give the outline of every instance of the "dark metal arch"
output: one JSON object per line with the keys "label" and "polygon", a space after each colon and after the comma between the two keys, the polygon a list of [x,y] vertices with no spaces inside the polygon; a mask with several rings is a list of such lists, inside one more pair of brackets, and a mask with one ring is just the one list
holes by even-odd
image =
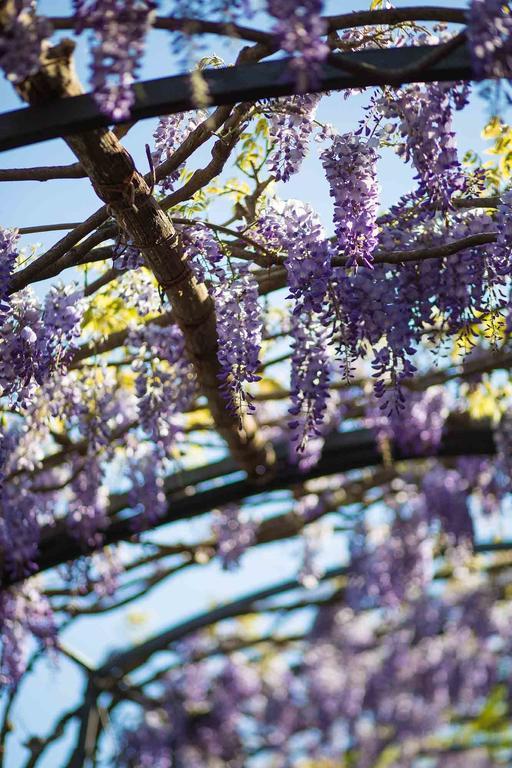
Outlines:
{"label": "dark metal arch", "polygon": [[[307,472],[302,472],[294,465],[288,464],[288,445],[276,445],[277,464],[272,476],[260,482],[243,479],[228,480],[221,485],[190,493],[187,489],[200,483],[228,477],[238,468],[230,458],[216,464],[181,474],[168,490],[168,507],[166,513],[153,528],[181,520],[190,519],[229,503],[239,502],[262,493],[288,488],[305,480],[380,465],[383,461],[372,432],[366,429],[343,433],[334,433],[327,439],[319,462]],[[394,460],[435,457],[454,457],[468,455],[494,455],[496,450],[492,431],[487,424],[454,425],[447,429],[441,445],[437,451],[419,455],[394,449]],[[53,526],[43,529],[38,560],[38,573],[94,551],[94,547],[84,548],[71,533],[63,521]],[[143,515],[129,518],[121,517],[113,520],[104,532],[103,544],[107,545],[132,538],[134,530],[143,529]],[[4,588],[18,581],[4,572],[0,586]],[[113,502],[117,509],[123,509],[126,505],[126,497],[113,497]]]}

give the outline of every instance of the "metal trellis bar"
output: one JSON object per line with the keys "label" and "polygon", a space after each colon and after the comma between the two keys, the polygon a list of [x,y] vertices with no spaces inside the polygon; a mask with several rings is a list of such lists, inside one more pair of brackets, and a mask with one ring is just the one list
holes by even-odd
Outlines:
{"label": "metal trellis bar", "polygon": [[[466,45],[462,42],[453,49],[444,51],[442,46],[422,46],[369,50],[340,54],[332,54],[316,81],[310,84],[308,91],[317,92],[333,91],[387,84],[397,85],[408,82],[456,81],[475,79]],[[85,94],[44,105],[19,109],[0,115],[0,151],[11,149],[70,134],[104,127],[112,124],[112,120],[100,112],[91,94]],[[295,76],[289,65],[289,57],[263,62],[203,71],[208,87],[212,106],[290,95],[296,92]],[[130,117],[134,121],[159,115],[178,113],[195,108],[190,76],[186,74],[140,82],[134,85],[135,101]]]}

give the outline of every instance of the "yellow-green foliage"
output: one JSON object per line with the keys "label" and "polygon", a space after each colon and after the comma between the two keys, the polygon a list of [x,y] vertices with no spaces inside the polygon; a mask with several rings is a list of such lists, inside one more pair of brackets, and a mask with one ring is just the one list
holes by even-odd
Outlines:
{"label": "yellow-green foliage", "polygon": [[512,128],[498,116],[493,116],[488,122],[482,133],[482,139],[491,142],[490,146],[484,151],[484,155],[490,158],[483,161],[475,151],[468,151],[464,157],[465,165],[480,167],[485,173],[486,184],[490,191],[499,192],[510,178],[512,171]]}

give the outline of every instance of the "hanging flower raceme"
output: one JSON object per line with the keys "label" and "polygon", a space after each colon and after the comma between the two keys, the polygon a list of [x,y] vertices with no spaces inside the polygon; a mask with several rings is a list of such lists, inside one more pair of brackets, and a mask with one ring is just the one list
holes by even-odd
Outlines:
{"label": "hanging flower raceme", "polygon": [[162,465],[158,451],[149,451],[142,455],[135,455],[128,463],[127,473],[132,483],[129,493],[129,503],[137,517],[131,529],[138,533],[159,523],[167,508]]}
{"label": "hanging flower raceme", "polygon": [[510,5],[504,0],[472,0],[468,13],[468,26],[467,30],[473,68],[476,74],[481,77],[509,78],[512,72],[512,16],[510,12]]}
{"label": "hanging flower raceme", "polygon": [[185,353],[185,344],[182,332],[177,325],[161,327],[154,323],[150,323],[141,328],[134,328],[129,335],[128,345],[137,349],[137,356],[131,365],[138,375],[135,384],[141,426],[165,453],[174,442],[180,431],[180,416],[188,407],[196,392],[196,379],[191,365]]}
{"label": "hanging flower raceme", "polygon": [[489,265],[498,276],[509,276],[512,271],[512,259],[511,255],[512,241],[512,191],[507,191],[501,197],[496,216],[496,228],[498,234],[496,244],[490,250],[490,254]]}
{"label": "hanging flower raceme", "polygon": [[373,357],[372,364],[376,395],[381,401],[381,406],[390,416],[394,410],[403,408],[404,396],[402,390],[403,381],[411,376],[416,369],[409,358],[414,354],[419,333],[415,320],[417,292],[414,268],[404,264],[399,270],[391,271],[379,263],[374,269],[361,268],[352,274],[336,269],[334,289],[335,329],[338,333],[340,349],[344,351],[346,359],[345,365],[347,377],[351,373],[353,361],[366,358],[369,344]]}
{"label": "hanging flower raceme", "polygon": [[427,455],[432,455],[440,446],[446,419],[450,412],[449,406],[453,401],[444,387],[431,387],[424,392],[413,392],[406,390],[403,394],[402,407],[393,411],[387,416],[380,407],[380,401],[370,396],[365,403],[365,425],[373,430],[378,445],[383,447],[391,440],[397,448],[409,457]]}
{"label": "hanging flower raceme", "polygon": [[216,537],[218,554],[223,570],[234,570],[239,567],[241,558],[247,549],[255,542],[256,526],[255,522],[251,520],[246,510],[234,504],[229,504],[213,512],[212,533]]}
{"label": "hanging flower raceme", "polygon": [[136,310],[136,314],[141,317],[148,315],[155,315],[161,313],[162,303],[162,299],[160,294],[154,277],[148,269],[140,269],[136,268],[129,271],[127,275],[123,275],[118,279],[117,283],[113,288],[113,296],[120,299],[125,306]]}
{"label": "hanging flower raceme", "polygon": [[443,531],[453,544],[463,544],[472,546],[474,539],[474,528],[469,506],[469,496],[470,490],[469,483],[458,471],[448,470],[440,466],[430,471],[424,478],[422,484],[426,514],[430,520],[439,520]]}
{"label": "hanging flower raceme", "polygon": [[183,229],[182,234],[183,254],[199,282],[206,282],[209,288],[210,293],[214,294],[216,289],[216,283],[224,282],[226,274],[221,264],[224,257],[219,241],[210,227],[202,223],[196,223]]}
{"label": "hanging flower raceme", "polygon": [[[161,117],[153,135],[155,142],[155,148],[152,154],[152,159],[155,166],[171,158],[175,152],[190,134],[207,115],[201,111],[178,113]],[[164,176],[160,182],[160,188],[162,192],[171,192],[184,167],[184,163],[179,163],[176,167]]]}
{"label": "hanging flower raceme", "polygon": [[296,75],[298,91],[303,90],[318,78],[321,69],[321,65],[325,60],[329,52],[329,47],[324,39],[327,29],[326,23],[321,17],[323,5],[323,0],[267,0],[267,12],[277,20],[272,31],[278,38],[280,47],[284,52],[294,55],[290,66]]}
{"label": "hanging flower raceme", "polygon": [[[292,457],[304,471],[315,464],[320,457],[325,431],[334,427],[339,408],[334,406],[330,418],[326,419],[326,410],[329,400],[327,391],[330,369],[327,352],[328,332],[322,327],[330,310],[327,304],[329,285],[333,275],[331,264],[331,247],[319,218],[310,206],[294,200],[286,201],[282,210],[270,207],[265,210],[257,223],[256,231],[270,247],[283,251],[286,255],[284,260],[290,296],[294,301],[291,326],[294,348],[292,359],[292,407],[290,413],[299,417],[290,424],[294,435],[292,442]],[[319,388],[316,406],[313,402],[315,398],[315,382],[318,373]],[[297,232],[301,232],[301,237],[297,239]]]}
{"label": "hanging flower raceme", "polygon": [[38,341],[44,334],[41,308],[36,298],[28,289],[15,295],[11,302],[11,310],[0,329],[0,388],[2,395],[8,396],[21,407],[27,404],[34,395],[36,383],[41,383],[49,373],[48,362],[46,358],[42,367]]}
{"label": "hanging flower raceme", "polygon": [[292,318],[293,351],[291,365],[291,405],[289,412],[293,418],[289,423],[291,434],[291,442],[299,456],[305,449],[309,439],[320,435],[329,397],[329,384],[331,372],[331,362],[327,348],[327,333],[317,318],[310,314],[303,314]]}
{"label": "hanging flower raceme", "polygon": [[18,238],[17,231],[6,229],[0,227],[0,324],[2,323],[6,315],[9,311],[9,284],[16,262],[18,255],[16,246]]}
{"label": "hanging flower raceme", "polygon": [[390,343],[375,352],[371,365],[373,369],[372,376],[375,380],[374,389],[375,396],[382,401],[380,407],[388,416],[397,415],[405,407],[405,397],[402,387],[404,381],[412,377],[418,371],[416,367],[406,355],[411,354],[415,351],[407,346],[398,345],[401,351],[397,352]]}
{"label": "hanging flower raceme", "polygon": [[[497,306],[493,306],[493,296],[496,297],[495,288],[500,288],[504,278],[498,276],[494,270],[495,259],[492,245],[485,248],[469,249],[456,254],[445,261],[433,279],[435,290],[433,294],[439,322],[444,331],[450,335],[459,334],[467,338],[467,333],[475,317],[476,312],[483,312],[489,319],[495,316]],[[428,280],[435,270],[431,268],[421,269],[421,281]],[[462,228],[463,237],[467,231]],[[456,226],[452,230],[456,233]]]}
{"label": "hanging flower raceme", "polygon": [[113,266],[117,271],[122,272],[139,269],[141,267],[145,265],[144,257],[141,251],[130,242],[126,244],[119,243],[115,246],[112,253],[112,258]]}
{"label": "hanging flower raceme", "polygon": [[310,139],[314,128],[314,119],[321,96],[317,94],[306,94],[273,100],[269,106],[269,136],[272,147],[272,151],[268,159],[270,173],[279,181],[288,181],[292,175],[298,172],[308,151]]}
{"label": "hanging flower raceme", "polygon": [[[330,246],[319,218],[310,206],[296,201],[288,201],[281,213],[276,212],[272,214],[275,218],[281,247],[286,251],[285,264],[290,295],[295,301],[293,312],[298,315],[301,311],[321,314],[324,308],[324,303],[332,275]],[[300,239],[296,236],[300,231]]]}
{"label": "hanging flower raceme", "polygon": [[42,43],[44,39],[50,36],[52,29],[46,18],[36,14],[34,0],[17,0],[16,2],[8,4],[5,13],[7,17],[2,19],[3,25],[0,41],[0,69],[4,70],[7,79],[15,83],[19,83],[37,71],[40,65],[40,58]]}
{"label": "hanging flower raceme", "polygon": [[71,286],[65,286],[57,287],[53,286],[47,294],[45,301],[42,320],[44,324],[45,340],[43,354],[48,360],[48,367],[53,370],[65,368],[77,348],[81,332],[81,323],[85,307],[82,297],[82,292],[76,290]]}
{"label": "hanging flower raceme", "polygon": [[373,547],[369,546],[367,533],[363,530],[356,532],[351,542],[351,558],[349,588],[349,602],[358,609],[374,605],[395,608],[417,591],[421,592],[426,584],[433,578],[433,548],[426,521],[419,510],[404,517],[397,516],[384,539]]}
{"label": "hanging flower raceme", "polygon": [[361,265],[372,267],[373,253],[377,243],[378,228],[376,223],[379,201],[380,188],[377,182],[376,164],[378,157],[372,142],[368,142],[352,134],[339,135],[335,134],[320,156],[330,188],[330,194],[334,201],[334,219],[337,244],[349,267]]}
{"label": "hanging flower raceme", "polygon": [[256,280],[247,269],[242,269],[227,283],[219,288],[215,294],[215,301],[217,325],[218,357],[221,369],[219,376],[222,391],[230,411],[234,414],[241,414],[244,409],[251,411],[255,410],[250,395],[245,388],[245,384],[259,381],[258,371],[262,329],[261,308],[258,299],[258,286]]}
{"label": "hanging flower raceme", "polygon": [[73,497],[69,503],[66,520],[68,528],[74,537],[85,546],[95,548],[101,545],[102,539],[102,532],[107,524],[108,491],[103,482],[104,471],[97,457],[91,455],[79,469],[77,475],[71,483]]}
{"label": "hanging flower raceme", "polygon": [[15,484],[7,481],[0,490],[0,551],[2,562],[2,569],[11,579],[18,580],[28,576],[37,570],[37,559],[39,546],[40,528],[37,518],[37,498],[30,490],[29,483],[23,481]]}
{"label": "hanging flower raceme", "polygon": [[132,86],[144,52],[146,36],[150,28],[153,14],[157,4],[151,0],[74,0],[74,7],[77,33],[82,32],[86,27],[93,29],[92,56],[92,81],[95,99],[101,111],[115,120],[128,119],[134,100]]}
{"label": "hanging flower raceme", "polygon": [[429,202],[443,208],[449,207],[454,193],[462,191],[465,184],[465,177],[458,159],[455,135],[452,122],[453,107],[460,109],[466,103],[467,93],[450,84],[436,83],[412,84],[395,91],[388,91],[375,104],[379,119],[384,118],[398,121],[395,128],[399,138],[397,152],[407,162],[411,162],[417,171],[416,177],[419,184],[418,194],[427,196]]}
{"label": "hanging flower raceme", "polygon": [[30,476],[21,474],[18,478],[8,479],[14,467],[18,467],[17,455],[26,452],[23,442],[24,432],[20,429],[12,428],[0,435],[0,570],[12,579],[17,580],[27,577],[36,570],[40,530],[37,517],[38,509],[37,499],[30,489]]}
{"label": "hanging flower raceme", "polygon": [[47,295],[43,310],[32,292],[28,289],[15,295],[12,300],[10,311],[0,328],[0,393],[7,396],[20,407],[24,407],[35,394],[36,385],[41,385],[58,370],[62,371],[70,360],[77,346],[84,307],[80,293],[69,287],[53,287]]}
{"label": "hanging flower raceme", "polygon": [[57,648],[57,630],[50,605],[46,597],[39,592],[35,585],[27,581],[23,586],[0,591],[0,687],[15,687],[25,671],[27,662],[30,637],[38,641],[45,649]]}

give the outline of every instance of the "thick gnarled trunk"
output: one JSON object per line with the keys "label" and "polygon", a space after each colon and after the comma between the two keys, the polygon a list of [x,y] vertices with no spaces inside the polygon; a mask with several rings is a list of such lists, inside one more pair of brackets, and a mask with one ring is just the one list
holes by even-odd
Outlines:
{"label": "thick gnarled trunk", "polygon": [[[143,176],[138,172],[130,155],[113,132],[104,128],[64,137],[90,179],[99,198],[107,204],[110,212],[129,237],[142,251],[147,263],[170,300],[174,316],[184,335],[187,351],[196,371],[201,391],[206,397],[218,432],[226,442],[236,463],[251,476],[257,478],[267,473],[274,461],[273,451],[261,438],[255,420],[244,413],[240,419],[231,412],[219,389],[220,368],[217,357],[216,319],[213,301],[205,285],[197,280],[184,256],[178,236],[169,218],[159,206]],[[72,41],[64,40],[57,46],[48,49],[43,53],[40,71],[20,85],[18,91],[29,104],[39,104],[81,93],[82,89],[74,70],[72,59],[73,45]]]}

